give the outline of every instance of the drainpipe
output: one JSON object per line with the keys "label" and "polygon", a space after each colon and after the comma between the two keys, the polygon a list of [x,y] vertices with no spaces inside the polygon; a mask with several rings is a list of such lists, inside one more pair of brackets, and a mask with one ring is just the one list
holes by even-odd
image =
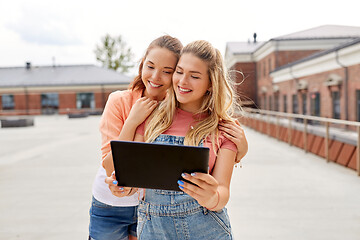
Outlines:
{"label": "drainpipe", "polygon": [[251,53],[251,59],[254,64],[254,71],[255,85],[254,83],[255,89],[255,107],[258,108],[259,108],[259,106],[258,85],[257,63],[255,60],[254,55],[254,53]]}
{"label": "drainpipe", "polygon": [[24,87],[25,99],[26,114],[27,115],[29,115],[29,99],[27,87],[26,86]]}
{"label": "drainpipe", "polygon": [[348,67],[343,64],[339,61],[339,57],[338,50],[335,51],[336,55],[336,61],[338,65],[344,69],[345,76],[344,81],[344,90],[345,94],[343,94],[345,99],[345,120],[349,120],[348,111]]}

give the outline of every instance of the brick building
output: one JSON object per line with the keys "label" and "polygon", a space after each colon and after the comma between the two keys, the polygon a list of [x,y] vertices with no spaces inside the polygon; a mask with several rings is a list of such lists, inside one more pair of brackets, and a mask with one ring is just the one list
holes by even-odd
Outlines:
{"label": "brick building", "polygon": [[[263,109],[320,116],[356,121],[360,121],[360,27],[326,25],[274,38],[266,42],[256,42],[256,35],[253,42],[227,42],[225,57],[226,65],[234,72],[236,82],[242,82],[237,88],[246,105]],[[243,72],[244,76],[235,71]]]}
{"label": "brick building", "polygon": [[0,68],[0,115],[29,115],[52,114],[56,113],[61,114],[81,113],[82,112],[95,113],[102,112],[109,94],[116,90],[126,89],[132,79],[120,73],[92,65],[47,66],[38,67],[34,67],[28,62],[25,67],[18,67]]}

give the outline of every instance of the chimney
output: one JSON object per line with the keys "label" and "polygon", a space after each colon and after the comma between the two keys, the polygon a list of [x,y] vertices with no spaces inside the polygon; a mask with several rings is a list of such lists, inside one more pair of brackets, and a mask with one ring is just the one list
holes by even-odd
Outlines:
{"label": "chimney", "polygon": [[29,70],[31,69],[31,62],[26,62],[26,69]]}
{"label": "chimney", "polygon": [[253,34],[254,42],[255,43],[256,43],[256,39],[257,35],[256,33]]}

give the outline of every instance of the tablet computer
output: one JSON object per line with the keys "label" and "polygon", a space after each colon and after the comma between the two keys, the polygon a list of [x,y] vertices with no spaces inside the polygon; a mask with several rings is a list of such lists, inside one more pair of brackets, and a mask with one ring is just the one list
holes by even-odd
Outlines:
{"label": "tablet computer", "polygon": [[182,179],[181,174],[184,173],[201,172],[208,173],[209,152],[209,148],[203,147],[149,143],[138,142],[120,141],[110,141],[116,177],[119,186],[169,190],[180,191],[177,181]]}

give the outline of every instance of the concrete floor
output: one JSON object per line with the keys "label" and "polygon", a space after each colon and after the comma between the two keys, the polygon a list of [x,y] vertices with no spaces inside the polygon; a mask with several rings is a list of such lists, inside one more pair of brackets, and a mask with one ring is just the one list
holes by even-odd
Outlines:
{"label": "concrete floor", "polygon": [[[23,240],[87,239],[88,231],[88,212],[90,204],[92,183],[98,167],[100,156],[100,135],[98,130],[99,116],[92,116],[82,119],[69,119],[65,116],[40,116],[35,118],[35,127],[0,129],[0,240],[25,239]],[[327,163],[323,159],[294,147],[246,128],[249,145],[249,152],[243,160],[243,168],[234,169],[231,192],[231,199],[228,205],[228,210],[231,220],[235,239],[318,240],[355,240],[360,239],[360,179],[355,172],[333,163]]]}

